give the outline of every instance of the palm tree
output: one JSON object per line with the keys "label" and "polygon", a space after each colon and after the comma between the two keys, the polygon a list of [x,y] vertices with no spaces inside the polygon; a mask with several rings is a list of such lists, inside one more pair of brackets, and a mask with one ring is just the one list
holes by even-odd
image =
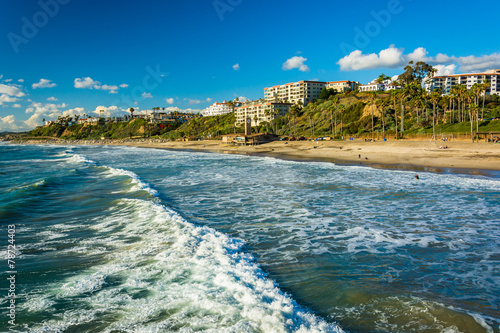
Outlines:
{"label": "palm tree", "polygon": [[129,107],[129,112],[131,113],[131,117],[133,118],[133,114],[135,110],[134,109],[132,106],[130,109]]}
{"label": "palm tree", "polygon": [[264,113],[266,118],[266,125],[268,132],[270,132],[269,130],[270,116],[272,113],[270,109],[266,109]]}
{"label": "palm tree", "polygon": [[[375,104],[376,92],[372,91],[374,92],[370,92],[370,104],[372,105],[371,110],[372,130],[372,141],[374,141],[374,117],[373,108]],[[382,73],[381,78],[383,75]]]}
{"label": "palm tree", "polygon": [[338,109],[339,109],[341,116],[341,132],[340,134],[342,139],[343,137],[343,114],[345,110],[345,105],[341,104]]}
{"label": "palm tree", "polygon": [[382,128],[383,132],[383,139],[385,139],[385,107],[387,103],[385,99],[379,99],[377,102],[377,107],[381,109]]}
{"label": "palm tree", "polygon": [[478,112],[478,108],[479,109],[478,105],[475,103],[470,103],[469,106],[469,111],[471,130],[471,139],[473,143],[474,141],[474,134],[473,129],[474,119],[474,115],[475,111],[477,115]]}
{"label": "palm tree", "polygon": [[398,137],[398,129],[397,114],[396,101],[399,97],[400,92],[396,90],[393,90],[391,94],[392,99],[393,103],[394,113],[395,127],[396,131],[395,136],[397,140]]}
{"label": "palm tree", "polygon": [[273,111],[274,120],[276,131],[275,129],[275,134],[278,135],[277,122],[277,117],[279,114],[279,109],[276,105]]}
{"label": "palm tree", "polygon": [[436,106],[441,98],[441,90],[439,89],[435,89],[431,94],[430,98],[433,104],[433,140],[436,140],[435,123],[437,122],[435,121],[436,115]]}
{"label": "palm tree", "polygon": [[485,78],[481,84],[481,86],[483,94],[482,112],[482,117],[480,118],[484,119],[484,113],[485,101],[486,93],[490,87],[491,86],[489,81],[486,79]]}
{"label": "palm tree", "polygon": [[[340,100],[336,97],[335,96],[332,100],[331,118],[332,134],[333,137],[335,137],[336,123],[336,112],[335,114],[335,127],[334,126],[333,119],[333,115],[334,111],[336,111],[336,106],[338,105],[339,101]],[[335,128],[335,130],[333,129]]]}

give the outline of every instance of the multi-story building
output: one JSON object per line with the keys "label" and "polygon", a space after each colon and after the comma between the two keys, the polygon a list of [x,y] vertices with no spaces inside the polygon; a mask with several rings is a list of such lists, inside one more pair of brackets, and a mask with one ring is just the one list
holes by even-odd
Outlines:
{"label": "multi-story building", "polygon": [[241,106],[235,107],[236,124],[241,124],[245,123],[246,119],[251,118],[251,126],[258,126],[262,122],[268,122],[280,116],[285,115],[293,104],[291,103],[270,102],[263,99],[252,101],[241,104]]}
{"label": "multi-story building", "polygon": [[376,80],[373,81],[368,84],[359,86],[359,91],[361,92],[384,91],[388,91],[393,90],[402,89],[402,87],[396,84],[392,81],[392,80],[388,79],[381,82],[377,82]]}
{"label": "multi-story building", "polygon": [[220,103],[216,102],[205,109],[202,113],[203,116],[215,116],[224,115],[230,113],[234,111],[234,107],[239,105],[240,103],[235,102],[233,107],[233,105],[227,103],[224,99],[223,103]]}
{"label": "multi-story building", "polygon": [[326,86],[327,82],[313,81],[298,81],[300,82],[291,83],[265,88],[264,89],[264,97],[268,102],[277,103],[296,103],[300,101],[304,106],[313,100],[318,99],[322,90]]}
{"label": "multi-story building", "polygon": [[359,83],[352,81],[345,80],[343,81],[337,81],[327,82],[326,84],[326,88],[329,89],[333,89],[338,92],[342,93],[348,90],[355,90]]}
{"label": "multi-story building", "polygon": [[465,85],[467,89],[471,89],[474,84],[478,83],[482,83],[486,81],[490,83],[490,87],[486,92],[487,95],[500,95],[500,69],[492,69],[494,70],[489,70],[482,73],[458,74],[457,75],[437,76],[433,77],[430,81],[430,85],[427,85],[427,89],[431,91],[438,88],[442,90],[443,94],[449,94],[453,86],[459,85],[460,84]]}
{"label": "multi-story building", "polygon": [[382,83],[370,83],[368,84],[359,86],[359,91],[361,92],[384,91],[385,89],[385,85]]}

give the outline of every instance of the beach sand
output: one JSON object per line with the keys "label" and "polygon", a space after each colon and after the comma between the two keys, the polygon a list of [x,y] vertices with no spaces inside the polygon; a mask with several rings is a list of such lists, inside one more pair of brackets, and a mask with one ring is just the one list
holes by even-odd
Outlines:
{"label": "beach sand", "polygon": [[[214,152],[276,157],[286,159],[331,162],[341,164],[362,165],[374,167],[432,171],[433,172],[461,172],[471,174],[489,174],[483,171],[500,171],[500,144],[482,142],[454,141],[406,140],[376,141],[372,142],[359,139],[348,141],[277,141],[255,146],[236,146],[224,144],[220,141],[213,140],[178,142],[160,142],[164,140],[141,139],[139,140],[82,140],[78,141],[62,140],[32,140],[17,142],[32,144],[79,144],[129,146],[151,148]],[[446,150],[439,148],[447,146]]]}
{"label": "beach sand", "polygon": [[[359,139],[352,141],[278,141],[256,146],[236,146],[226,145],[219,141],[210,141],[170,142],[160,143],[150,142],[116,143],[120,145],[154,148],[175,149],[256,155],[261,155],[298,160],[328,161],[343,164],[352,164],[388,168],[404,167],[417,170],[424,169],[431,171],[440,171],[434,169],[459,169],[500,171],[500,145],[482,142],[476,143],[458,141],[454,142],[402,140],[367,142]],[[441,150],[440,146],[449,147]]]}

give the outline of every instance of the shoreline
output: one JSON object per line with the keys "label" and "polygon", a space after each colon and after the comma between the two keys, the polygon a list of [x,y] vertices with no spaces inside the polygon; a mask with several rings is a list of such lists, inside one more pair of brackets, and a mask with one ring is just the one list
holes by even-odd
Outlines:
{"label": "shoreline", "polygon": [[[500,145],[496,144],[479,142],[474,143],[459,141],[423,141],[419,140],[389,141],[380,141],[370,142],[359,139],[350,141],[277,141],[255,146],[231,146],[215,140],[177,142],[149,139],[140,140],[81,140],[77,141],[59,140],[54,142],[33,140],[12,143],[25,144],[84,145],[103,145],[190,151],[197,152],[209,152],[235,154],[254,156],[264,156],[296,161],[327,162],[343,165],[352,165],[386,169],[395,169],[442,173],[463,173],[467,174],[500,177]],[[449,148],[440,150],[440,146]]]}

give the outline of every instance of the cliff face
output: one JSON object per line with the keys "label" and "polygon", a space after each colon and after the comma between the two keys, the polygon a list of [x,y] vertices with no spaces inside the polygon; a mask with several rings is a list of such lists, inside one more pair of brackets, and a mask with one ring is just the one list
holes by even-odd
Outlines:
{"label": "cliff face", "polygon": [[372,104],[373,105],[366,105],[363,110],[362,117],[369,116],[371,117],[372,113],[372,109],[373,111],[373,115],[376,117],[380,117],[382,116],[381,111],[376,105]]}

